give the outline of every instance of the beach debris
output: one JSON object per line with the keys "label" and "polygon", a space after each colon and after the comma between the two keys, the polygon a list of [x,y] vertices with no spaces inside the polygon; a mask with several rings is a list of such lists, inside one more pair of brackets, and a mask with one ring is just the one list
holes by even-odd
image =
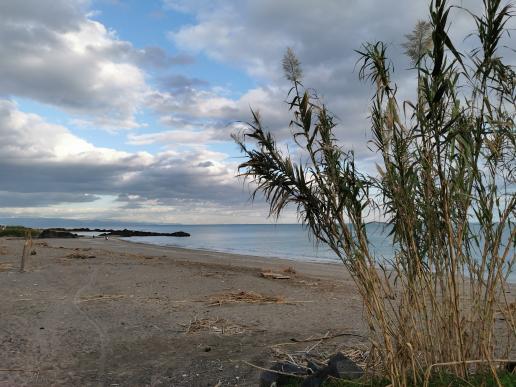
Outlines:
{"label": "beach debris", "polygon": [[40,241],[42,242],[38,242],[37,241],[36,246],[46,247],[49,247],[48,243],[45,241]]}
{"label": "beach debris", "polygon": [[[370,351],[363,348],[349,348],[345,350],[340,350],[328,352],[319,349],[314,350],[322,342],[318,342],[316,345],[312,345],[302,350],[293,351],[289,353],[281,350],[280,348],[272,347],[275,352],[275,356],[278,360],[269,368],[260,367],[244,361],[248,365],[262,370],[263,371],[260,377],[260,386],[272,386],[274,382],[276,386],[290,385],[295,379],[283,378],[286,376],[297,378],[297,381],[300,386],[309,387],[322,386],[328,380],[342,379],[351,380],[360,378],[364,373],[364,369],[372,366]],[[299,378],[304,379],[300,385]]]}
{"label": "beach debris", "polygon": [[122,294],[116,295],[117,294],[110,295],[106,295],[100,294],[98,295],[84,296],[80,297],[80,302],[103,301],[118,300],[126,297],[127,296]]}
{"label": "beach debris", "polygon": [[87,255],[79,253],[72,253],[68,255],[67,254],[67,258],[74,259],[92,259],[97,257],[94,255]]}
{"label": "beach debris", "polygon": [[301,343],[325,340],[333,339],[333,338],[345,336],[349,336],[361,338],[365,338],[365,336],[353,333],[348,333],[346,332],[342,333],[338,333],[330,335],[328,331],[324,336],[316,337],[312,337],[305,339],[301,339],[291,338],[290,340],[293,342]]}
{"label": "beach debris", "polygon": [[284,273],[292,274],[296,274],[296,270],[291,266],[288,267],[284,269],[283,270]]}
{"label": "beach debris", "polygon": [[265,278],[276,279],[290,279],[291,277],[287,275],[270,271],[264,271],[260,273],[261,276]]}
{"label": "beach debris", "polygon": [[278,386],[297,385],[300,380],[305,378],[307,371],[307,368],[286,362],[280,362],[276,363],[269,369],[259,367],[245,361],[245,363],[251,366],[262,370],[259,381],[259,386],[262,387]]}
{"label": "beach debris", "polygon": [[201,332],[208,332],[213,334],[228,335],[238,335],[244,333],[249,327],[235,323],[222,318],[202,318],[194,317],[189,323],[185,324],[178,324],[185,328],[185,334],[193,334]]}
{"label": "beach debris", "polygon": [[36,250],[32,250],[30,253],[30,255],[36,255],[37,254]]}
{"label": "beach debris", "polygon": [[0,272],[2,272],[10,270],[13,266],[12,264],[8,263],[0,263]]}
{"label": "beach debris", "polygon": [[285,303],[285,299],[280,296],[273,296],[263,295],[259,293],[251,291],[238,291],[236,292],[232,292],[216,294],[209,297],[209,306],[219,306],[225,304],[239,303],[260,304],[281,304]]}
{"label": "beach debris", "polygon": [[313,375],[309,376],[302,384],[304,386],[313,386],[322,385],[323,382],[330,378],[353,380],[362,377],[364,373],[363,369],[356,365],[355,362],[339,351],[329,359],[327,366],[319,370]]}

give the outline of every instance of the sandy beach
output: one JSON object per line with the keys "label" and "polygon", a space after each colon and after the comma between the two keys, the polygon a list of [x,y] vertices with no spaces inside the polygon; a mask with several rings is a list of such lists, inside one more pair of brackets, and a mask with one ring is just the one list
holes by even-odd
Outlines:
{"label": "sandy beach", "polygon": [[[0,238],[0,291],[2,295],[0,327],[0,385],[97,385],[250,386],[257,385],[260,370],[247,363],[263,368],[295,351],[309,351],[318,357],[338,350],[364,346],[366,329],[362,319],[361,301],[348,274],[342,265],[299,262],[138,244],[116,239],[107,240],[96,238],[34,240],[35,255],[30,255],[26,273],[18,272],[24,240],[12,238]],[[261,272],[270,270],[291,278],[285,279],[263,278]],[[325,340],[311,340],[325,335],[338,337]]]}

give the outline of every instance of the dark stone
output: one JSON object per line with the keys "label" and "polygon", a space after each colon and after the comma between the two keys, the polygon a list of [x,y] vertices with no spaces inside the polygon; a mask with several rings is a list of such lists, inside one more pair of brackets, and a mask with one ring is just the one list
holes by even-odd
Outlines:
{"label": "dark stone", "polygon": [[77,238],[78,236],[79,235],[66,231],[64,231],[52,229],[45,229],[40,233],[39,238]]}
{"label": "dark stone", "polygon": [[99,235],[102,236],[114,236],[123,237],[146,236],[162,236],[183,237],[188,237],[191,235],[185,232],[181,231],[170,233],[160,233],[156,232],[138,231],[125,229],[123,230],[111,230],[108,232]]}
{"label": "dark stone", "polygon": [[337,353],[336,355],[332,356],[328,362],[328,365],[318,371],[313,375],[308,377],[301,385],[303,387],[316,387],[321,386],[324,381],[329,377],[340,379],[353,380],[362,377],[364,373],[362,369],[356,365],[353,361],[341,353]]}
{"label": "dark stone", "polygon": [[[301,378],[293,376],[285,375],[277,373],[270,371],[263,371],[260,376],[259,385],[261,387],[271,387],[273,384],[278,387],[283,386],[291,385],[295,383],[298,384]],[[306,375],[306,369],[292,364],[286,363],[275,363],[270,369],[274,371],[279,371],[285,373],[302,376]]]}

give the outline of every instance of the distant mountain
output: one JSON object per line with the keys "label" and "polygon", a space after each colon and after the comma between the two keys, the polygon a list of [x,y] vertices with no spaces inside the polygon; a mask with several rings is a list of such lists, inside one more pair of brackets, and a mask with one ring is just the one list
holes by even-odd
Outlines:
{"label": "distant mountain", "polygon": [[[126,222],[114,220],[81,220],[57,218],[41,218],[19,217],[0,217],[0,225],[16,225],[35,228],[112,228],[110,229],[126,228],[142,226],[156,225],[155,223],[137,222]],[[176,224],[172,223],[167,225],[178,225]]]}

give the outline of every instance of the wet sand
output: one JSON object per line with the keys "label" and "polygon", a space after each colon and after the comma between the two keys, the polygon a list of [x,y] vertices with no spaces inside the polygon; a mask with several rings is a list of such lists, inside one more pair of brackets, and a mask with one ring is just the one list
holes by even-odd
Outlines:
{"label": "wet sand", "polygon": [[[7,385],[126,385],[221,386],[256,386],[260,371],[247,363],[267,368],[285,352],[310,349],[316,342],[293,343],[292,338],[300,340],[341,333],[352,334],[324,341],[311,350],[316,354],[332,353],[336,350],[365,345],[360,335],[367,333],[362,317],[362,304],[349,275],[341,264],[312,263],[138,244],[115,239],[106,240],[97,238],[34,240],[35,255],[30,255],[25,274],[18,271],[23,244],[21,239],[0,238],[0,291],[3,297],[0,306],[0,386]],[[288,279],[262,278],[260,272],[270,270],[292,277]]]}

